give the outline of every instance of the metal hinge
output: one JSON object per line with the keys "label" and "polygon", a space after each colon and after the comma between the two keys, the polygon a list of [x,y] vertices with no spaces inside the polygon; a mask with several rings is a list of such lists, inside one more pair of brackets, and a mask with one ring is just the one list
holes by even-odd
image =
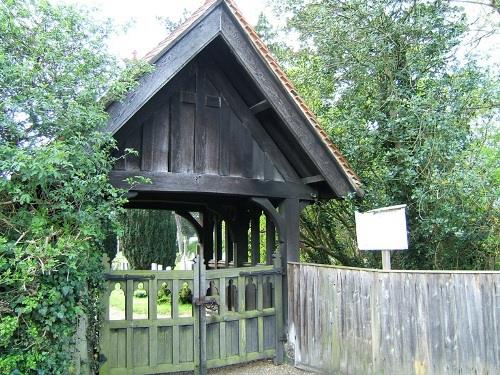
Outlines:
{"label": "metal hinge", "polygon": [[205,297],[197,298],[193,301],[196,306],[203,306],[207,309],[212,311],[216,311],[218,309],[219,305],[219,297],[217,296],[203,296]]}

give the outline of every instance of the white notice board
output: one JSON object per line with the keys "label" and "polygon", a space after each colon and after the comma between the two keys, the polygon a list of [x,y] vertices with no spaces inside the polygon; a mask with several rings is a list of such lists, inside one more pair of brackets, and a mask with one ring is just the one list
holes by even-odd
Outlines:
{"label": "white notice board", "polygon": [[406,215],[406,205],[399,205],[397,206],[386,207],[369,211],[363,213],[355,212],[357,242],[359,250],[408,250],[408,239]]}

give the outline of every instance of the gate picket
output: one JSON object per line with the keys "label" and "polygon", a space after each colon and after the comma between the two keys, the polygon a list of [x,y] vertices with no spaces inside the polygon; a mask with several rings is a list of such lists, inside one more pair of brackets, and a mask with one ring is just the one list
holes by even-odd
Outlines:
{"label": "gate picket", "polygon": [[[223,268],[206,270],[202,257],[197,257],[192,271],[107,271],[107,290],[103,297],[106,313],[102,328],[100,345],[101,375],[135,375],[168,373],[194,370],[196,374],[204,375],[207,369],[273,357],[278,364],[283,358],[282,338],[283,318],[281,306],[282,280],[280,258],[275,259],[274,264],[240,268]],[[134,314],[134,304],[141,302],[134,295],[134,290],[141,282],[147,293],[147,317],[143,311]],[[186,281],[192,291],[192,316],[185,316],[187,307],[179,303],[179,293]],[[160,315],[158,308],[158,292],[161,284],[166,282],[170,295],[169,313],[164,307]],[[124,293],[122,300],[125,310],[123,315],[112,294],[117,283],[121,285],[119,291]],[[245,294],[247,285],[250,298],[256,297],[253,301],[246,301]],[[210,310],[206,308],[204,302],[210,302]],[[234,308],[229,309],[227,303],[235,304]]]}

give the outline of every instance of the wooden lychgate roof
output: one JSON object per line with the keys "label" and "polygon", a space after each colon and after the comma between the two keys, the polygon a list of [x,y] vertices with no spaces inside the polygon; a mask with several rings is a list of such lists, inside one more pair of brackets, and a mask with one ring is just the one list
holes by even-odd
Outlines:
{"label": "wooden lychgate roof", "polygon": [[[227,86],[226,96],[240,96],[245,106],[244,111],[250,113],[252,118],[245,121],[256,122],[261,129],[260,142],[273,143],[279,151],[279,158],[284,158],[293,170],[291,182],[309,185],[318,190],[321,196],[343,197],[350,193],[362,196],[359,179],[346,160],[321,127],[317,119],[301,98],[267,48],[232,0],[207,0],[192,16],[144,57],[155,66],[155,70],[141,78],[138,87],[128,95],[124,101],[112,103],[108,108],[110,116],[107,130],[116,135],[157,94],[195,61],[201,66],[207,64],[221,70],[220,79],[222,86]],[[268,142],[262,137],[269,137]]]}

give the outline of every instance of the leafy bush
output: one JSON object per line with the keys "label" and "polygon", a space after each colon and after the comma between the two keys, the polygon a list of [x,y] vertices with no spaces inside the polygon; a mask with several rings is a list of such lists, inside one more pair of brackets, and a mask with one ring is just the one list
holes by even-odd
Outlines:
{"label": "leafy bush", "polygon": [[162,283],[158,291],[157,296],[157,303],[160,304],[167,304],[171,302],[171,291],[172,290],[168,289],[168,284],[164,282],[165,283]]}
{"label": "leafy bush", "polygon": [[318,116],[321,123],[359,175],[365,192],[365,199],[322,202],[306,209],[301,221],[302,255],[307,261],[358,266],[380,266],[380,255],[369,252],[358,252],[353,211],[406,203],[410,220],[410,251],[396,252],[392,259],[393,268],[430,269],[497,269],[500,257],[499,195],[499,105],[500,97],[498,69],[488,70],[469,53],[457,59],[457,50],[475,50],[472,45],[463,45],[476,39],[478,24],[470,26],[457,2],[444,1],[382,0],[311,1],[295,0],[275,0],[281,14],[289,14],[288,27],[298,33],[300,47],[291,49],[279,41],[262,18],[259,29],[264,38],[271,41],[271,50],[281,59],[297,89]]}
{"label": "leafy bush", "polygon": [[134,297],[139,298],[145,298],[148,296],[147,292],[144,288],[144,285],[141,283],[139,283],[137,289],[133,292]]}
{"label": "leafy bush", "polygon": [[183,304],[191,304],[192,302],[192,292],[190,288],[189,289],[189,284],[186,282],[185,281],[182,285],[181,289],[179,291],[179,301]]}
{"label": "leafy bush", "polygon": [[109,185],[107,177],[113,162],[110,156],[115,146],[111,136],[101,131],[107,120],[104,104],[96,100],[107,90],[109,99],[123,93],[134,83],[135,68],[126,71],[120,81],[116,81],[122,70],[116,62],[106,54],[104,41],[109,30],[94,23],[85,11],[36,0],[6,0],[0,4],[0,350],[0,374],[71,374],[75,333],[81,316],[87,315],[89,326],[87,337],[92,351],[97,347],[98,318],[100,314],[99,294],[103,285],[101,261],[105,226],[115,222],[120,207],[124,202],[120,192]]}

